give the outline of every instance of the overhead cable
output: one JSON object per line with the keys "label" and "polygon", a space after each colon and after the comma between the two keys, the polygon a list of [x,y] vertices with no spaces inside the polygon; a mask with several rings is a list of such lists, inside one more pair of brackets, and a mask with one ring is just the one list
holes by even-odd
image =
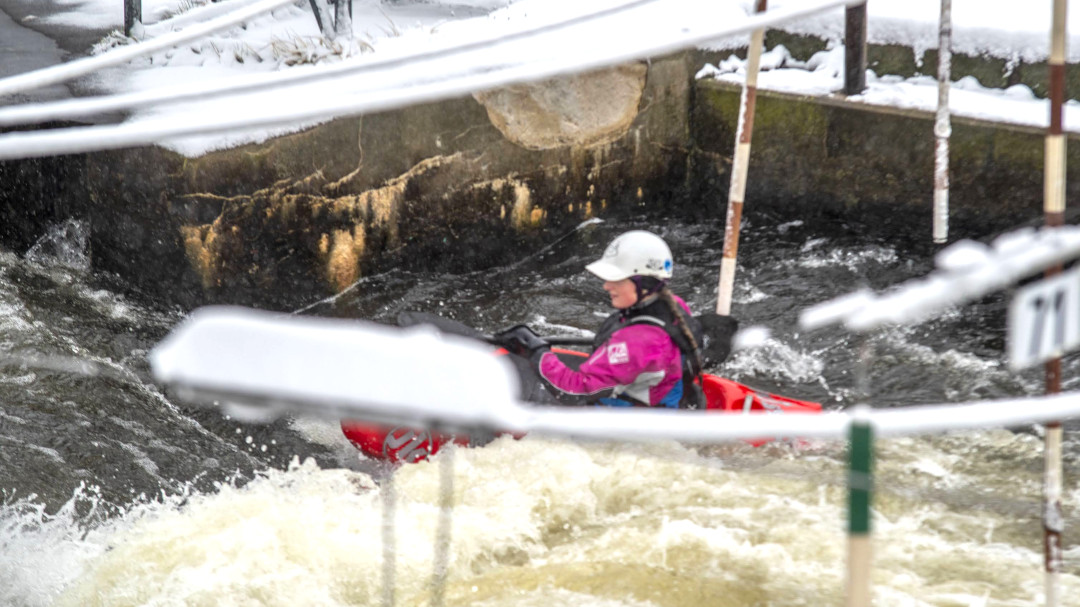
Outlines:
{"label": "overhead cable", "polygon": [[[784,8],[751,17],[732,26],[695,22],[696,31],[659,32],[648,40],[626,34],[613,36],[605,29],[602,46],[594,44],[599,32],[584,27],[574,35],[560,38],[560,46],[539,54],[527,39],[501,41],[497,44],[469,45],[455,53],[439,51],[359,64],[352,74],[364,72],[365,78],[354,78],[350,89],[329,95],[308,95],[304,106],[267,107],[263,114],[247,111],[240,117],[200,116],[187,122],[171,117],[120,124],[13,133],[0,136],[0,159],[44,156],[137,146],[159,143],[171,138],[319,122],[338,116],[381,111],[424,102],[436,101],[516,83],[541,80],[563,74],[587,71],[674,52],[845,5],[858,4],[863,0],[820,0],[795,8]],[[463,62],[473,71],[461,74],[461,55],[476,54],[475,62]],[[585,24],[564,25],[562,29]]]}
{"label": "overhead cable", "polygon": [[5,78],[0,80],[0,98],[12,94],[68,81],[108,67],[124,64],[136,58],[148,55],[244,22],[265,13],[294,2],[296,0],[263,0],[222,17],[141,42],[116,48],[104,53]]}

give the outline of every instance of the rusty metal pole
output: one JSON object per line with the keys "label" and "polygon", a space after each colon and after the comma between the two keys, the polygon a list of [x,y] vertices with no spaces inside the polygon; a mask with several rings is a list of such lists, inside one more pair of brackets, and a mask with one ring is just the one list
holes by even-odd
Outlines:
{"label": "rusty metal pole", "polygon": [[941,6],[939,30],[938,93],[938,104],[934,129],[935,141],[934,193],[933,202],[933,243],[944,243],[948,240],[949,218],[949,145],[951,133],[951,126],[949,106],[949,95],[951,84],[951,0],[941,0]]}
{"label": "rusty metal pole", "polygon": [[[752,31],[748,52],[745,81],[742,92],[729,192],[721,266],[719,278],[716,314],[726,316],[730,314],[742,211],[745,194],[757,92],[757,81],[764,42],[764,28]],[[755,0],[755,13],[765,13],[768,0]]]}
{"label": "rusty metal pole", "polygon": [[867,5],[863,3],[855,6],[850,6],[845,9],[845,72],[844,91],[846,95],[856,95],[862,93],[866,87],[867,49]]}
{"label": "rusty metal pole", "polygon": [[142,5],[141,0],[124,0],[124,32],[125,36],[130,36],[132,28],[136,22],[141,22],[142,16]]}
{"label": "rusty metal pole", "polygon": [[[1065,80],[1067,0],[1054,0],[1048,77],[1050,107],[1049,128],[1046,134],[1044,168],[1044,212],[1046,226],[1061,226],[1064,222],[1066,174],[1066,140],[1063,130],[1063,112]],[[1043,521],[1046,605],[1052,607],[1059,605],[1060,597],[1058,580],[1062,566],[1061,538],[1064,522],[1061,505],[1062,485],[1062,429],[1059,422],[1046,424],[1045,447],[1044,499]],[[1046,394],[1053,394],[1061,392],[1061,359],[1056,357],[1045,364]],[[1047,276],[1058,274],[1062,269],[1060,265],[1045,272]]]}

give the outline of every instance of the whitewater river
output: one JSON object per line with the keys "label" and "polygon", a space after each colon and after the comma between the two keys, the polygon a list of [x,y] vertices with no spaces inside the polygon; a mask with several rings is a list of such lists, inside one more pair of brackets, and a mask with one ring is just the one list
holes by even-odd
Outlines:
{"label": "whitewater river", "polygon": [[[0,606],[255,605],[425,605],[435,595],[447,605],[516,606],[723,606],[840,605],[844,596],[846,496],[844,444],[827,441],[767,445],[593,444],[501,438],[483,448],[455,450],[447,581],[431,594],[440,522],[440,461],[411,465],[392,473],[358,455],[331,421],[298,418],[255,427],[170,399],[151,380],[146,355],[186,313],[133,296],[117,279],[88,272],[79,224],[59,229],[26,256],[0,251],[0,577]],[[877,606],[1041,605],[1043,596],[1041,504],[1042,444],[1039,427],[895,438],[878,443],[873,580]],[[859,341],[836,328],[802,335],[796,324],[799,309],[866,285],[879,288],[927,273],[932,264],[929,244],[864,234],[864,225],[812,225],[751,215],[743,235],[734,312],[744,325],[767,325],[773,335],[763,348],[738,353],[714,372],[769,390],[842,409],[859,399],[854,371]],[[311,315],[391,320],[402,310],[437,312],[490,332],[523,321],[545,334],[593,328],[607,312],[598,282],[581,269],[615,234],[634,227],[662,232],[676,253],[676,288],[698,311],[712,308],[721,243],[717,226],[640,220],[589,226],[544,253],[524,252],[516,265],[460,276],[397,272],[366,278],[341,296],[296,311]],[[1041,393],[1041,370],[1011,374],[1003,360],[1005,296],[996,296],[919,325],[874,334],[870,403],[879,408]],[[1078,446],[1066,431],[1064,605],[1080,605]],[[1065,390],[1077,387],[1080,364],[1066,359]],[[426,381],[424,368],[386,381]]]}

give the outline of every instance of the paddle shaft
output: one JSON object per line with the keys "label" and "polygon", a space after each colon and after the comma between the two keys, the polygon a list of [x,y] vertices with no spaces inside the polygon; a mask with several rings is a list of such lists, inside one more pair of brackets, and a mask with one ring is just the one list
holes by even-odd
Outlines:
{"label": "paddle shaft", "polygon": [[[699,345],[705,364],[718,364],[724,361],[730,353],[733,335],[738,330],[738,322],[730,316],[707,313],[695,317],[701,324],[707,339]],[[406,311],[399,314],[397,319],[399,326],[414,326],[424,324],[432,325],[445,333],[473,338],[498,346],[492,335],[488,335],[458,321],[443,317],[436,314],[414,311]],[[594,339],[590,337],[568,336],[552,336],[544,339],[551,345],[574,346],[592,346]]]}
{"label": "paddle shaft", "polygon": [[[541,338],[549,344],[555,346],[569,346],[573,345],[584,346],[589,346],[593,345],[593,338],[589,337],[571,336],[553,336]],[[494,345],[499,345],[494,337],[490,335],[485,335],[481,338],[487,342]]]}

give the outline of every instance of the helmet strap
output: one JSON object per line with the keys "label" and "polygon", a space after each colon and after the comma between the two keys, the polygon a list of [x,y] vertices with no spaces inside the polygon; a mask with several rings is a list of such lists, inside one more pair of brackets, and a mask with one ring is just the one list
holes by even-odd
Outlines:
{"label": "helmet strap", "polygon": [[[637,307],[651,303],[652,297],[663,289],[667,285],[668,281],[648,276],[640,276],[636,275],[629,278],[634,284],[636,289],[637,301],[632,307]],[[646,299],[651,300],[646,303]]]}

